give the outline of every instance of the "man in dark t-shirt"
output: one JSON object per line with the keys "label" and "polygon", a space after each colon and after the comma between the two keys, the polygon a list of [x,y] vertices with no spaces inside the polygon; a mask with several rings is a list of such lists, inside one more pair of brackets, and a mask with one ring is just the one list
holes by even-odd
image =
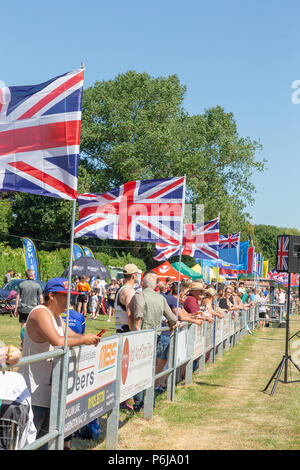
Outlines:
{"label": "man in dark t-shirt", "polygon": [[26,280],[20,283],[18,289],[16,300],[14,315],[16,316],[19,315],[19,321],[21,325],[21,331],[26,323],[29,314],[34,307],[38,305],[43,303],[43,292],[41,287],[39,283],[34,280],[34,270],[27,270],[25,274],[26,276]]}

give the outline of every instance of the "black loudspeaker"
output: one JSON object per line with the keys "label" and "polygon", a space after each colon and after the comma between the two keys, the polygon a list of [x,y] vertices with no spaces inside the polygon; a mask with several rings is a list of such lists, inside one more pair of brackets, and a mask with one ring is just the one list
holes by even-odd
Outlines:
{"label": "black loudspeaker", "polygon": [[281,235],[277,237],[277,251],[276,270],[277,272],[296,273],[300,273],[300,236],[288,235]]}

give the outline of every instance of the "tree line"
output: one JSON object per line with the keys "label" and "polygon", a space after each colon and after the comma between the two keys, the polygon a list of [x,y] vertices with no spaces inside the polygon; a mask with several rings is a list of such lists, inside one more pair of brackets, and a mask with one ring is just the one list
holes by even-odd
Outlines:
{"label": "tree line", "polygon": [[[241,231],[243,240],[252,239],[271,259],[272,244],[262,226],[254,227],[249,221],[248,206],[254,202],[255,187],[251,180],[254,173],[265,171],[266,158],[261,158],[262,146],[258,140],[240,136],[237,130],[237,124],[232,113],[226,111],[220,106],[211,107],[201,114],[191,115],[184,108],[186,88],[176,75],[165,77],[152,77],[145,73],[130,71],[110,80],[97,82],[83,92],[81,140],[81,149],[78,173],[78,192],[103,193],[130,180],[160,178],[186,175],[187,185],[186,202],[194,205],[203,204],[206,221],[216,217],[220,211],[220,234]],[[39,244],[43,250],[52,250],[55,243],[69,244],[72,206],[69,201],[17,192],[1,193],[0,239],[16,247],[19,243],[18,236],[26,236],[40,240]],[[123,249],[151,263],[154,247],[149,244],[124,242],[108,240],[83,239],[77,241],[103,251],[112,256],[117,251]]]}

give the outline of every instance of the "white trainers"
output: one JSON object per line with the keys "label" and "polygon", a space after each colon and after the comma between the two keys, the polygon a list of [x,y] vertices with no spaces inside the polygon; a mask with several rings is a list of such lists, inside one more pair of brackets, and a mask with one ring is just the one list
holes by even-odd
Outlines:
{"label": "white trainers", "polygon": [[112,320],[108,319],[107,322],[110,322]]}

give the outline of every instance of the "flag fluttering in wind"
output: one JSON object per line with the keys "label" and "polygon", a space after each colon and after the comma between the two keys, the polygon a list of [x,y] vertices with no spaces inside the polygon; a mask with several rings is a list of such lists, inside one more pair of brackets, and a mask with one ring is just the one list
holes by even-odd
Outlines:
{"label": "flag fluttering in wind", "polygon": [[173,177],[175,178],[135,181],[129,182],[104,194],[82,194],[78,195],[79,219],[75,226],[74,237],[93,237],[107,239],[127,240],[158,243],[166,243],[179,246],[182,240],[185,192],[185,177]]}
{"label": "flag fluttering in wind", "polygon": [[[184,224],[184,232],[182,244],[183,247],[182,254],[197,258],[214,260],[218,260],[219,229],[219,217],[207,222],[194,224]],[[180,247],[166,244],[160,244],[156,243],[156,253],[154,259],[159,260],[164,260],[180,254]]]}
{"label": "flag fluttering in wind", "polygon": [[84,71],[78,70],[53,78],[39,85],[4,87],[0,88],[0,191],[18,191],[73,200],[77,198],[77,181],[80,138],[82,92]]}

